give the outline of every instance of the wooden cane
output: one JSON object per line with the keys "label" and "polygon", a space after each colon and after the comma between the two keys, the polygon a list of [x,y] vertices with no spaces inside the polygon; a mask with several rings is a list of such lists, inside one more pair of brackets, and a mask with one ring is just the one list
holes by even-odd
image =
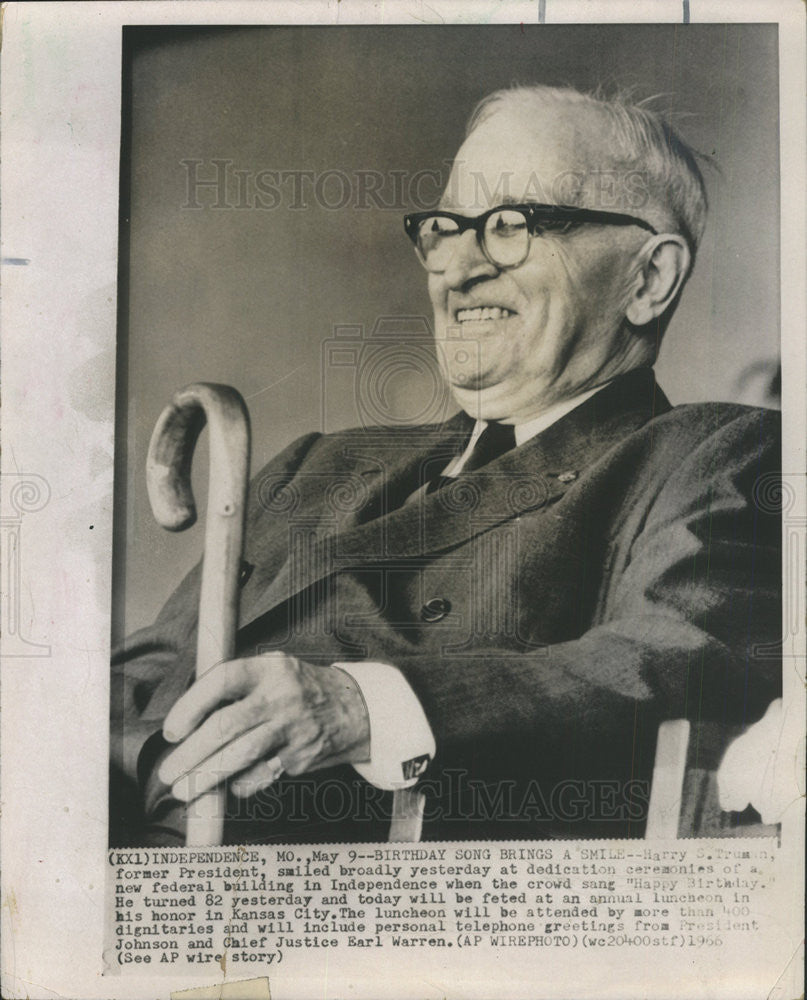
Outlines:
{"label": "wooden cane", "polygon": [[[243,399],[235,389],[224,385],[197,382],[179,391],[159,417],[150,442],[147,464],[148,493],[156,521],[170,531],[181,531],[195,523],[197,517],[190,476],[195,444],[206,423],[209,427],[209,486],[197,636],[196,677],[202,676],[211,666],[234,657],[238,610],[239,579],[249,467],[249,418]],[[185,842],[190,846],[218,845],[222,840],[226,796],[221,788],[200,795],[189,808]]]}

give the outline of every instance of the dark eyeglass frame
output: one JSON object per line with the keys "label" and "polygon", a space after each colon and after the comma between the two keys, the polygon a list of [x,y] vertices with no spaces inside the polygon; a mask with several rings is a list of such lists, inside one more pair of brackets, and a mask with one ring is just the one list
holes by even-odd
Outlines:
{"label": "dark eyeglass frame", "polygon": [[484,236],[486,221],[495,213],[507,210],[519,212],[525,216],[529,237],[540,235],[543,230],[549,232],[565,232],[579,224],[627,226],[637,226],[657,236],[659,232],[643,219],[622,213],[594,210],[574,206],[533,203],[503,204],[490,209],[477,216],[467,216],[448,211],[438,210],[410,213],[404,216],[404,229],[413,243],[419,259],[425,268],[432,273],[441,273],[445,269],[435,270],[428,267],[419,244],[419,228],[424,221],[437,217],[450,219],[458,225],[457,236],[470,229],[475,230],[478,243],[487,260],[497,268],[506,269],[520,266],[529,254],[529,239],[525,254],[519,262],[501,265],[488,252]]}

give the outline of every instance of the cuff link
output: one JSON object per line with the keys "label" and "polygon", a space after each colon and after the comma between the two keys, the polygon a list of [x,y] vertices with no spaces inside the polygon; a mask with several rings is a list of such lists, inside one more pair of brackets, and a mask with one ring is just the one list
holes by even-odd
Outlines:
{"label": "cuff link", "polygon": [[397,668],[385,663],[374,661],[341,662],[331,665],[351,675],[358,685],[365,703],[370,726],[370,761],[356,762],[351,766],[369,783],[384,790],[396,791],[413,786],[434,755],[436,749],[434,737],[420,702],[405,677]]}
{"label": "cuff link", "polygon": [[430,754],[423,754],[402,762],[401,766],[403,778],[408,781],[413,778],[418,778],[424,773],[432,759]]}

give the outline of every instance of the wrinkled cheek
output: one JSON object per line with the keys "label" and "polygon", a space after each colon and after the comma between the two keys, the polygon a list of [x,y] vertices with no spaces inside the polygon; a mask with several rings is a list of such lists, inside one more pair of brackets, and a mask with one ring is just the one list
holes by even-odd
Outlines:
{"label": "wrinkled cheek", "polygon": [[554,376],[563,370],[570,356],[574,353],[576,342],[575,325],[567,302],[556,299],[548,304],[542,320],[542,334],[538,348],[545,370]]}
{"label": "wrinkled cheek", "polygon": [[[586,337],[588,325],[586,317],[587,309],[583,309],[568,289],[559,289],[560,293],[547,296],[540,311],[535,314],[530,335],[520,347],[523,367],[535,377],[552,384],[563,385],[572,375],[572,369],[576,367],[575,360]],[[590,309],[596,310],[596,303],[591,303]]]}
{"label": "wrinkled cheek", "polygon": [[557,340],[558,332],[563,320],[563,297],[547,294],[534,303],[518,334],[518,345],[520,354],[525,358],[537,353],[542,354],[552,350],[553,343]]}

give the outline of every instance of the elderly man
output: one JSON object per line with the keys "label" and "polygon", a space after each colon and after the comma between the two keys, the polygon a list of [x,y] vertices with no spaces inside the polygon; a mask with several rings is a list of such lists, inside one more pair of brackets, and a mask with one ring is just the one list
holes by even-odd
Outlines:
{"label": "elderly man", "polygon": [[[671,717],[746,723],[759,718],[779,690],[778,663],[768,653],[780,631],[779,520],[753,504],[754,483],[779,466],[775,413],[727,404],[670,406],[651,373],[659,344],[692,266],[707,214],[704,186],[691,151],[651,111],[566,90],[532,87],[496,92],[476,109],[438,211],[409,215],[405,227],[428,274],[440,366],[461,412],[443,425],[307,435],[291,444],[256,477],[251,489],[237,658],[192,681],[198,571],[181,584],[153,627],[134,636],[117,655],[113,691],[115,782],[137,790],[139,808],[118,819],[117,843],[180,835],[185,805],[222,779],[228,786],[228,840],[383,840],[385,807],[380,791],[420,784],[425,796],[425,838],[641,835],[658,725]],[[336,503],[333,485],[349,484],[354,501]]]}

